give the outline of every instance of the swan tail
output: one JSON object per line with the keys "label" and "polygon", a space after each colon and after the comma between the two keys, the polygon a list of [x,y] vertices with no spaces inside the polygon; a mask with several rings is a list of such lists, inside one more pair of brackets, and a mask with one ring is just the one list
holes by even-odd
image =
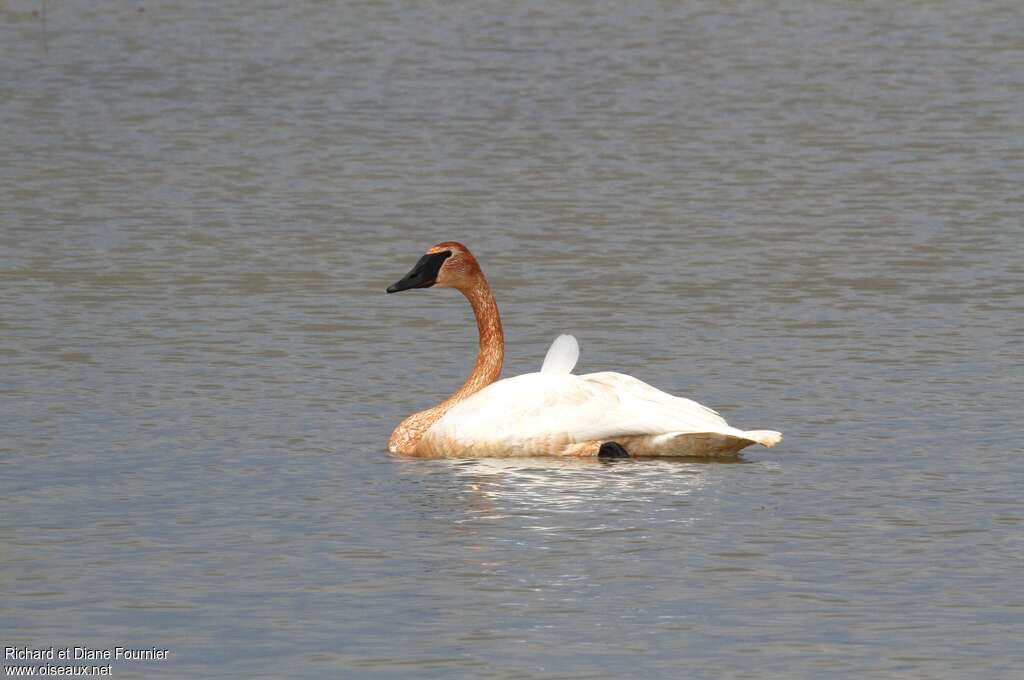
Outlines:
{"label": "swan tail", "polygon": [[766,447],[772,447],[779,443],[783,438],[782,433],[776,431],[766,430],[755,430],[751,431],[745,431],[743,434],[746,438],[756,442]]}

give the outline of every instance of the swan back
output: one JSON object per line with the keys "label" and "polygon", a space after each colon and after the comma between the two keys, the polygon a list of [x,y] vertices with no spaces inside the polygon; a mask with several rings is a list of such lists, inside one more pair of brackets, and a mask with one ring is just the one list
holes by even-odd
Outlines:
{"label": "swan back", "polygon": [[686,433],[713,433],[746,438],[745,433],[729,426],[717,413],[693,401],[667,394],[631,376],[608,372],[578,376],[565,373],[543,372],[522,375],[495,382],[455,405],[431,427],[428,436],[436,442],[439,450],[451,449],[482,455],[520,455],[558,451],[568,443],[613,440],[629,436],[664,436],[666,444],[673,436]]}

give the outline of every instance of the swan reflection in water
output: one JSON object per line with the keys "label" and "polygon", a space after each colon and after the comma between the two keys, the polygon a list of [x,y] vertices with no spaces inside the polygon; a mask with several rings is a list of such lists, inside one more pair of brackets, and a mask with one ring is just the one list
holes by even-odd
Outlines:
{"label": "swan reflection in water", "polygon": [[[563,459],[546,457],[522,459],[478,459],[437,461],[433,464],[454,474],[454,481],[462,481],[463,499],[469,502],[469,512],[454,522],[469,522],[483,518],[498,519],[515,516],[535,517],[592,513],[601,508],[606,514],[618,507],[625,510],[632,504],[651,504],[653,512],[661,514],[659,521],[688,523],[694,520],[690,513],[680,513],[678,500],[706,487],[710,482],[709,463],[661,459],[614,461],[596,461],[592,459]],[[744,461],[731,459],[719,462],[734,464]],[[595,522],[593,528],[601,528],[602,522]],[[661,513],[671,512],[671,517]]]}

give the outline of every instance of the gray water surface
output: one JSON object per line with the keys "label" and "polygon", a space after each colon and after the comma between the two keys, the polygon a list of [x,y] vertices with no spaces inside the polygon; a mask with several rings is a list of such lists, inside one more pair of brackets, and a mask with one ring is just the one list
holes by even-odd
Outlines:
{"label": "gray water surface", "polygon": [[[113,665],[116,678],[1024,678],[1024,466],[1020,444],[1024,397],[1024,13],[1017,2],[798,3],[420,3],[80,2],[0,5],[0,645],[168,648],[168,661]],[[535,370],[558,333],[575,333],[583,349],[577,372],[619,370],[717,409],[735,426],[783,430],[780,447],[748,449],[741,462],[407,461],[386,454],[387,435],[402,417],[446,397],[470,370],[477,344],[469,308],[452,290],[383,294],[433,242],[455,239],[474,249],[496,293],[507,332],[506,376]]]}

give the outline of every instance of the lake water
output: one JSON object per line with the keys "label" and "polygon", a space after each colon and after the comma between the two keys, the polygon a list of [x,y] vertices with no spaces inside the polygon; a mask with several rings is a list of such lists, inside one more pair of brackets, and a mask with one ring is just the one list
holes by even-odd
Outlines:
{"label": "lake water", "polygon": [[[1018,2],[796,3],[358,2],[23,2],[0,6],[0,642],[11,647],[167,648],[167,660],[112,664],[115,678],[945,678],[1024,678],[1024,466],[1020,441],[1024,391],[1024,15]],[[783,430],[781,446],[749,449],[738,464],[685,461],[408,461],[389,456],[384,445],[400,418],[444,398],[468,373],[477,345],[470,309],[452,290],[383,294],[433,242],[459,239],[475,251],[497,295],[507,333],[506,376],[537,370],[552,338],[569,331],[581,341],[579,372],[617,369],[720,410],[734,426]]]}

